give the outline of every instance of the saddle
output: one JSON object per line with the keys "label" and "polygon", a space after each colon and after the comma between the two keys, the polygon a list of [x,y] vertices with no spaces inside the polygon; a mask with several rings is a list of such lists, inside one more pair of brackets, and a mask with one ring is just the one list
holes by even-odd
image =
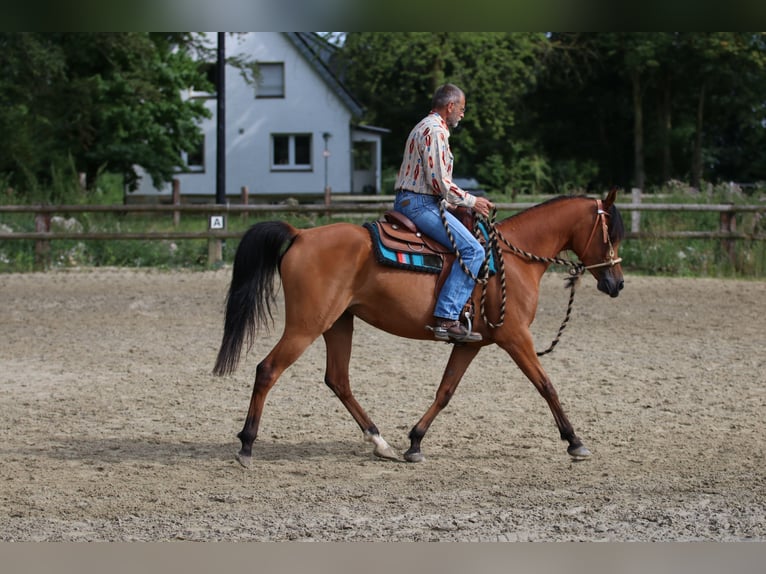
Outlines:
{"label": "saddle", "polygon": [[[438,273],[436,292],[439,292],[456,258],[451,246],[445,246],[420,232],[412,221],[400,212],[391,210],[384,213],[381,219],[363,224],[371,233],[374,247],[379,262],[411,270]],[[459,208],[455,215],[470,229],[473,225],[474,214],[471,209]]]}
{"label": "saddle", "polygon": [[382,244],[395,251],[401,251],[419,254],[439,254],[452,253],[452,249],[447,247],[425,235],[417,229],[414,223],[402,213],[395,211],[385,211],[383,219],[375,222],[378,227]]}

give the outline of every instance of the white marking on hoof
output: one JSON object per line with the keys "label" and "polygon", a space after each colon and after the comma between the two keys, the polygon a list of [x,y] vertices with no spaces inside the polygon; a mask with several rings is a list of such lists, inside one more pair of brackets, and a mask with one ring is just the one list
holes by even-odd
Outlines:
{"label": "white marking on hoof", "polygon": [[393,460],[399,460],[399,457],[392,447],[378,434],[373,434],[365,431],[365,440],[368,442],[373,442],[375,446],[373,451],[374,455],[383,458]]}

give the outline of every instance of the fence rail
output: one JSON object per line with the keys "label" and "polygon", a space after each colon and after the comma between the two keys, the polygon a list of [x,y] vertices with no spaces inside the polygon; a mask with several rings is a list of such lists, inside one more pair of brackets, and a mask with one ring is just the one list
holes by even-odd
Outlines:
{"label": "fence rail", "polygon": [[[294,213],[307,212],[360,213],[372,211],[382,211],[393,207],[394,196],[377,196],[375,201],[357,199],[356,196],[335,197],[331,204],[314,203],[310,204],[182,204],[178,205],[164,204],[77,205],[51,205],[47,204],[29,205],[0,205],[0,213],[8,212],[47,213],[102,212],[118,213],[141,212],[238,213],[258,213],[281,212]],[[698,211],[719,212],[766,212],[766,205],[742,204],[701,204],[667,203],[660,204],[648,203],[616,203],[617,207],[622,211]],[[521,211],[539,204],[539,202],[515,202],[511,203],[496,203],[497,211]]]}
{"label": "fence rail", "polygon": [[[202,231],[134,232],[83,232],[63,230],[51,231],[50,218],[51,214],[92,213],[172,213],[175,226],[180,222],[180,213],[203,214],[210,216],[260,214],[308,214],[315,213],[327,215],[353,214],[376,217],[393,206],[393,196],[334,196],[331,203],[295,204],[166,204],[88,205],[0,205],[0,213],[31,213],[35,214],[36,232],[0,232],[0,240],[36,240],[36,252],[43,256],[48,251],[52,240],[163,240],[208,239],[211,263],[219,259],[221,240],[240,237],[244,232],[210,227]],[[625,234],[632,239],[652,238],[657,239],[670,239],[675,238],[720,240],[726,249],[731,253],[737,240],[766,240],[766,234],[737,230],[737,214],[744,213],[766,214],[766,205],[642,203],[642,202],[616,204],[621,212],[633,212],[633,227]],[[679,212],[719,212],[719,226],[716,230],[644,232],[637,227],[641,211]],[[496,203],[498,212],[518,212],[534,206],[538,203]]]}
{"label": "fence rail", "polygon": [[[33,213],[37,216],[74,213],[183,213],[224,215],[235,214],[302,214],[315,213],[331,215],[340,214],[377,215],[393,207],[393,196],[377,196],[380,200],[359,202],[353,195],[347,200],[339,198],[329,205],[319,204],[299,204],[295,205],[279,204],[185,204],[179,205],[157,204],[109,205],[0,205],[0,213]],[[110,240],[117,239],[184,239],[229,238],[240,236],[242,232],[232,232],[210,229],[197,232],[75,232],[42,230],[34,232],[0,232],[0,240],[70,239]],[[671,204],[626,203],[616,205],[623,212],[657,211],[662,212],[717,212],[721,214],[756,213],[766,213],[766,205],[706,204]],[[686,237],[718,239],[723,238],[765,240],[766,235],[738,232],[725,220],[718,230],[685,231],[649,233],[634,230],[627,233],[629,238],[665,238]],[[532,207],[538,203],[496,203],[499,212],[517,212]],[[730,216],[721,219],[731,220]]]}

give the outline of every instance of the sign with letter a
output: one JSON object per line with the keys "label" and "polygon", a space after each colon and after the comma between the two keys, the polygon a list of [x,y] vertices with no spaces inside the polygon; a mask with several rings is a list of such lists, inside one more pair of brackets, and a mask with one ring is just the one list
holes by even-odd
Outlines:
{"label": "sign with letter a", "polygon": [[225,220],[223,215],[214,215],[210,217],[209,228],[212,230],[221,230],[225,228]]}

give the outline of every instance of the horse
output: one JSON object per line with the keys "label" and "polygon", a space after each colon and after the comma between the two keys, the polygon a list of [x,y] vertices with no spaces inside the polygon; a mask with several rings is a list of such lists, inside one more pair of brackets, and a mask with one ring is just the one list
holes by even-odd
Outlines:
{"label": "horse", "polygon": [[[224,330],[213,373],[221,377],[236,370],[244,343],[250,352],[259,329],[271,327],[279,282],[274,279],[280,274],[285,316],[282,337],[257,366],[252,395],[242,431],[237,434],[242,446],[235,456],[242,466],[249,467],[267,394],[281,375],[321,335],[326,345],[325,383],[353,416],[367,442],[373,443],[373,454],[384,459],[402,460],[354,397],[349,380],[349,366],[355,317],[394,336],[423,341],[433,336],[425,327],[431,322],[436,299],[437,275],[387,267],[374,258],[371,234],[360,224],[340,222],[300,230],[281,220],[255,223],[242,237],[235,254],[225,305]],[[454,344],[432,404],[409,432],[410,447],[403,455],[405,462],[423,462],[422,440],[437,415],[447,406],[466,370],[483,346],[495,344],[505,350],[546,401],[571,458],[577,461],[591,456],[562,409],[557,393],[541,364],[529,329],[536,314],[541,277],[551,264],[562,262],[555,256],[569,250],[578,256],[573,275],[589,273],[597,280],[597,289],[613,298],[623,289],[624,279],[617,251],[624,234],[622,218],[614,203],[617,191],[612,189],[604,200],[578,196],[559,196],[492,224],[498,267],[504,271],[477,283],[469,302],[486,311],[473,317],[472,329],[484,337],[480,342]]]}

